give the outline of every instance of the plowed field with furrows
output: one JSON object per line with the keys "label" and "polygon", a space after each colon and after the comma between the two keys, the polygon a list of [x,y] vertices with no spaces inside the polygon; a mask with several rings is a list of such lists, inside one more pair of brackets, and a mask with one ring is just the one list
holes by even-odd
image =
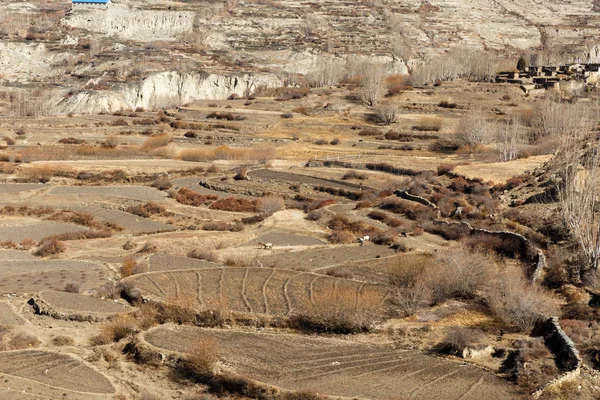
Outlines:
{"label": "plowed field with furrows", "polygon": [[13,219],[9,221],[0,221],[0,241],[12,241],[17,243],[26,239],[30,239],[37,241],[49,236],[73,232],[81,232],[88,229],[78,225],[60,222],[35,220],[30,218],[25,218],[21,219]]}
{"label": "plowed field with furrows", "polygon": [[0,395],[4,389],[15,389],[25,385],[24,392],[44,398],[92,399],[111,398],[107,396],[115,393],[114,386],[106,377],[83,362],[69,355],[36,350],[0,352],[0,373],[2,377],[0,381]]}
{"label": "plowed field with furrows", "polygon": [[198,308],[213,310],[228,310],[242,312],[277,315],[283,316],[309,308],[317,301],[322,300],[324,296],[332,300],[342,296],[346,299],[351,298],[352,306],[362,300],[363,296],[369,296],[369,301],[373,301],[374,296],[379,305],[383,303],[389,291],[385,286],[379,286],[352,280],[311,273],[278,269],[225,267],[189,270],[146,273],[133,276],[125,280],[141,290],[143,294],[162,300],[185,299],[194,303]]}
{"label": "plowed field with furrows", "polygon": [[148,260],[149,272],[161,271],[184,270],[210,268],[219,267],[219,264],[203,260],[180,256],[156,253],[151,255]]}
{"label": "plowed field with furrows", "polygon": [[240,374],[264,382],[292,390],[307,390],[329,395],[368,398],[388,398],[469,400],[492,399],[499,400],[519,398],[513,387],[491,373],[472,366],[421,354],[417,352],[398,350],[388,345],[378,345],[297,335],[254,333],[169,325],[164,325],[147,332],[144,337],[147,342],[156,347],[177,352],[187,352],[196,339],[205,335],[213,337],[218,341],[223,362]]}
{"label": "plowed field with furrows", "polygon": [[126,232],[133,233],[154,233],[158,232],[171,231],[176,229],[174,226],[160,222],[153,221],[150,219],[141,217],[127,212],[90,205],[83,206],[75,206],[69,207],[70,210],[88,213],[93,215],[100,220],[114,223],[122,227]]}
{"label": "plowed field with furrows", "polygon": [[72,293],[49,290],[45,290],[38,294],[39,298],[44,304],[55,311],[69,313],[78,312],[76,313],[95,315],[108,315],[125,312],[129,312],[134,309],[130,306],[119,303],[112,300],[101,299],[76,293]]}
{"label": "plowed field with furrows", "polygon": [[66,283],[71,281],[80,282],[82,291],[101,286],[110,276],[107,268],[98,263],[85,261],[63,260],[28,260],[26,261],[6,261],[0,262],[0,293],[32,293],[47,289],[62,289]]}
{"label": "plowed field with furrows", "polygon": [[48,193],[53,195],[68,196],[92,196],[115,197],[133,199],[143,201],[156,201],[164,199],[167,195],[167,194],[151,187],[141,186],[55,186]]}

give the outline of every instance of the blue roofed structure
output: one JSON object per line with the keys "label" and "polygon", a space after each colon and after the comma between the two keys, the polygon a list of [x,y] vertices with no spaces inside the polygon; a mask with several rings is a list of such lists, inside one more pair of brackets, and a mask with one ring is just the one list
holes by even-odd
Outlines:
{"label": "blue roofed structure", "polygon": [[112,0],[72,0],[72,6],[74,9],[78,8],[87,9],[91,8],[96,9],[106,9],[112,5]]}

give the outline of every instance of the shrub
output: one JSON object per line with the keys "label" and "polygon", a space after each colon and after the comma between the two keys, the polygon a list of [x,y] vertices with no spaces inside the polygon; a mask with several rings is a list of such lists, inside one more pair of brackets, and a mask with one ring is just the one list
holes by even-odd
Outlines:
{"label": "shrub", "polygon": [[44,257],[51,255],[57,254],[65,251],[65,246],[62,242],[55,238],[47,238],[49,239],[44,239],[41,243],[39,247],[34,254],[37,256]]}
{"label": "shrub", "polygon": [[248,172],[247,168],[243,167],[240,167],[237,172],[236,175],[234,175],[233,179],[237,181],[240,180],[247,180],[248,178],[247,174]]}
{"label": "shrub", "polygon": [[255,224],[264,221],[265,219],[268,215],[266,214],[260,213],[262,214],[257,214],[253,216],[240,219],[243,224]]}
{"label": "shrub", "polygon": [[223,211],[236,212],[256,212],[256,207],[255,202],[251,200],[243,198],[237,198],[229,197],[227,198],[219,199],[212,203],[209,207],[211,209]]}
{"label": "shrub", "polygon": [[280,197],[274,196],[265,196],[256,200],[256,204],[255,206],[257,211],[270,215],[285,208],[284,200]]}
{"label": "shrub", "polygon": [[240,222],[229,223],[222,221],[216,221],[212,222],[209,222],[203,225],[202,229],[209,231],[222,231],[239,232],[244,229],[244,225]]}
{"label": "shrub", "polygon": [[75,293],[79,293],[81,285],[79,282],[71,281],[70,281],[66,283],[63,289],[64,292]]}
{"label": "shrub", "polygon": [[203,195],[192,190],[185,188],[181,188],[175,196],[175,200],[180,203],[186,205],[197,207],[204,205],[209,201],[218,199],[218,196],[212,195]]}
{"label": "shrub", "polygon": [[442,121],[439,117],[426,116],[428,117],[423,117],[419,120],[417,124],[413,126],[413,129],[419,131],[434,131],[436,132],[441,130],[442,126]]}
{"label": "shrub", "polygon": [[457,105],[455,102],[447,100],[440,101],[438,104],[439,107],[453,109],[457,107]]}
{"label": "shrub", "polygon": [[307,214],[306,219],[310,221],[317,221],[321,219],[323,215],[324,214],[320,211],[318,210],[313,210]]}
{"label": "shrub", "polygon": [[171,140],[171,134],[160,134],[158,135],[152,136],[145,140],[143,144],[140,149],[142,151],[147,153],[151,151],[167,145]]}
{"label": "shrub", "polygon": [[379,206],[382,209],[390,211],[394,213],[403,214],[408,218],[414,220],[421,220],[433,218],[435,214],[433,209],[421,204],[397,198],[389,198],[382,201]]}
{"label": "shrub", "polygon": [[173,185],[170,179],[166,177],[159,177],[152,182],[151,186],[160,190],[166,190],[172,187]]}
{"label": "shrub", "polygon": [[549,293],[537,286],[530,285],[523,273],[518,267],[507,265],[504,269],[497,277],[497,281],[486,287],[485,296],[490,307],[494,314],[508,325],[512,325],[525,332],[531,330],[537,321],[545,315],[555,315],[556,307]]}
{"label": "shrub", "polygon": [[289,119],[293,118],[293,113],[284,113],[279,116],[283,119]]}
{"label": "shrub", "polygon": [[437,166],[437,175],[440,176],[447,174],[452,171],[456,168],[456,165],[454,164],[450,164],[444,163]]}
{"label": "shrub", "polygon": [[67,336],[61,335],[57,336],[56,336],[51,339],[51,342],[53,346],[72,346],[75,344],[75,340],[72,338]]}
{"label": "shrub", "polygon": [[398,111],[398,107],[393,105],[382,105],[374,109],[373,119],[378,123],[384,125],[390,125],[396,122]]}
{"label": "shrub", "polygon": [[128,256],[124,258],[124,259],[120,268],[120,273],[122,278],[124,278],[135,274],[142,273],[144,268],[144,264],[139,264],[134,256]]}
{"label": "shrub", "polygon": [[92,338],[92,345],[100,345],[107,344],[111,342],[116,342],[135,333],[136,329],[135,319],[130,315],[126,314],[122,314],[104,323],[100,327],[100,334],[97,336]]}
{"label": "shrub", "polygon": [[392,299],[392,303],[399,309],[404,317],[409,317],[415,314],[420,310],[430,304],[431,300],[431,290],[425,285],[420,283],[411,285],[399,287],[396,291]]}
{"label": "shrub", "polygon": [[439,304],[451,298],[457,297],[464,298],[473,298],[476,292],[489,280],[495,266],[495,262],[494,258],[482,253],[469,251],[463,247],[456,247],[437,253],[435,259],[436,267],[426,269],[423,274],[423,280],[428,287],[432,290],[432,300],[434,304]]}
{"label": "shrub", "polygon": [[481,330],[461,327],[454,327],[449,329],[442,341],[437,346],[438,351],[449,354],[459,355],[467,348],[472,347],[483,339],[484,335]]}
{"label": "shrub", "polygon": [[165,211],[165,208],[161,205],[154,202],[149,202],[128,207],[126,211],[133,214],[143,217],[148,217],[154,214],[159,214]]}
{"label": "shrub", "polygon": [[382,312],[381,305],[385,296],[378,288],[365,288],[357,295],[356,291],[345,287],[340,287],[336,290],[322,291],[315,297],[313,304],[305,305],[290,317],[290,325],[299,330],[335,333],[351,333],[366,332],[372,329],[375,323],[382,318]]}
{"label": "shrub", "polygon": [[195,339],[184,361],[184,371],[187,376],[195,377],[195,379],[213,376],[215,371],[216,366],[219,359],[219,355],[218,344],[214,338],[206,337]]}
{"label": "shrub", "polygon": [[338,145],[340,143],[340,139],[339,138],[335,138],[328,143],[331,145]]}
{"label": "shrub", "polygon": [[353,179],[364,180],[368,178],[368,174],[358,172],[354,170],[350,170],[346,172],[345,172],[343,176],[340,178],[343,180]]}
{"label": "shrub", "polygon": [[328,143],[327,140],[323,139],[319,139],[315,141],[315,144],[318,145],[324,145]]}
{"label": "shrub", "polygon": [[471,230],[466,224],[458,223],[425,223],[423,227],[426,232],[438,235],[442,237],[447,240],[458,240],[471,234]]}
{"label": "shrub", "polygon": [[356,235],[351,232],[347,230],[335,230],[330,234],[329,239],[330,242],[335,244],[350,243],[354,242],[356,239]]}
{"label": "shrub", "polygon": [[187,257],[192,258],[204,260],[212,262],[214,262],[218,261],[218,253],[213,250],[208,249],[204,248],[202,249],[199,248],[191,250],[187,253]]}
{"label": "shrub", "polygon": [[11,337],[9,341],[7,347],[11,350],[23,349],[28,348],[37,347],[41,344],[38,338],[28,333],[20,332]]}
{"label": "shrub", "polygon": [[306,213],[323,208],[332,205],[337,204],[337,201],[336,201],[332,199],[329,199],[325,200],[318,200],[308,201],[303,208]]}
{"label": "shrub", "polygon": [[328,221],[327,227],[335,231],[348,231],[356,234],[362,232],[365,228],[364,224],[358,221],[353,222],[349,220],[346,216],[341,215],[337,215],[332,218]]}

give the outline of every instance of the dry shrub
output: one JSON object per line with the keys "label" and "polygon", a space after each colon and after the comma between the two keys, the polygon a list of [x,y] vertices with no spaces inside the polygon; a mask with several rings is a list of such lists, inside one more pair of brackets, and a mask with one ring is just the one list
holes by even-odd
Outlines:
{"label": "dry shrub", "polygon": [[393,197],[391,198],[387,198],[380,202],[379,207],[382,209],[390,211],[394,213],[403,214],[408,218],[414,220],[425,220],[430,219],[435,216],[435,211],[432,209],[422,204]]}
{"label": "dry shrub", "polygon": [[167,145],[171,140],[171,134],[160,134],[158,135],[152,136],[145,140],[142,146],[141,146],[140,150],[147,153],[151,151]]}
{"label": "dry shrub", "polygon": [[61,335],[57,336],[56,336],[51,339],[51,344],[54,346],[72,346],[75,344],[75,340],[72,338],[67,336]]}
{"label": "dry shrub", "polygon": [[100,327],[100,334],[92,338],[91,339],[91,345],[101,345],[108,344],[112,342],[116,342],[129,336],[136,332],[136,322],[132,315],[126,314],[119,314],[111,320],[104,322]]}
{"label": "dry shrub", "polygon": [[13,350],[37,347],[42,343],[38,339],[38,338],[30,334],[22,332],[14,334],[10,339],[7,344],[7,349]]}
{"label": "dry shrub", "polygon": [[127,212],[143,217],[147,218],[154,214],[159,214],[165,211],[165,208],[161,205],[155,202],[146,202],[146,203],[128,207],[126,210]]}
{"label": "dry shrub", "polygon": [[439,117],[431,116],[427,116],[425,117],[421,117],[417,123],[417,124],[413,126],[413,129],[419,131],[440,131],[442,127],[442,121]]}
{"label": "dry shrub", "polygon": [[242,180],[247,180],[248,178],[247,173],[248,175],[248,169],[245,167],[240,167],[237,172],[234,176],[233,179],[237,181]]}
{"label": "dry shrub", "polygon": [[192,258],[214,262],[218,261],[218,253],[213,250],[204,248],[204,249],[197,248],[197,249],[190,250],[187,254],[187,257]]}
{"label": "dry shrub", "polygon": [[390,284],[399,287],[407,287],[414,286],[419,280],[421,275],[426,269],[434,267],[436,258],[429,254],[418,254],[405,255],[398,259],[398,263],[388,270],[388,279]]}
{"label": "dry shrub", "polygon": [[463,247],[455,247],[436,253],[434,264],[437,266],[428,268],[423,272],[423,279],[425,283],[432,291],[432,303],[438,304],[455,297],[466,298],[473,298],[477,291],[487,284],[494,271],[496,260],[492,257],[486,254],[479,252],[471,252],[467,249]]}
{"label": "dry shrub", "polygon": [[336,204],[337,204],[337,201],[332,199],[329,199],[325,200],[314,200],[305,202],[304,206],[301,207],[306,213]]}
{"label": "dry shrub", "polygon": [[385,82],[387,86],[389,96],[395,96],[404,92],[407,88],[406,80],[406,76],[401,74],[394,74],[386,77]]}
{"label": "dry shrub", "polygon": [[80,291],[81,284],[78,282],[74,281],[70,281],[66,283],[63,289],[64,292],[73,293],[79,293]]}
{"label": "dry shrub", "polygon": [[45,183],[49,182],[52,177],[57,174],[57,168],[53,166],[49,165],[30,165],[25,168],[20,168],[17,174],[23,181],[30,182],[34,182]]}
{"label": "dry shrub", "polygon": [[342,333],[344,334],[370,331],[373,327],[383,316],[383,309],[382,304],[386,295],[376,287],[365,288],[357,294],[356,289],[342,286],[336,290],[330,289],[315,295],[314,304],[304,306],[290,317],[290,325],[297,329],[316,332]]}
{"label": "dry shrub", "polygon": [[218,199],[218,196],[212,195],[203,195],[199,193],[189,189],[185,188],[181,188],[175,196],[175,200],[180,203],[186,205],[197,207],[207,204],[207,202],[212,201]]}
{"label": "dry shrub", "polygon": [[429,287],[422,283],[415,283],[417,284],[399,287],[396,291],[391,301],[394,306],[398,308],[403,317],[409,317],[415,314],[420,310],[428,306],[431,302],[432,293]]}
{"label": "dry shrub", "polygon": [[219,348],[216,339],[209,337],[203,337],[195,339],[187,353],[184,364],[186,375],[200,378],[213,376],[219,359]]}
{"label": "dry shrub", "polygon": [[342,244],[351,243],[356,241],[356,235],[351,232],[347,230],[334,230],[329,236],[329,241],[334,244]]}
{"label": "dry shrub", "polygon": [[209,208],[215,210],[234,212],[256,212],[256,206],[254,201],[243,198],[237,198],[229,197],[217,200],[210,205]]}
{"label": "dry shrub", "polygon": [[62,242],[55,238],[48,238],[42,240],[39,247],[34,254],[37,256],[44,257],[57,254],[65,251],[65,246]]}
{"label": "dry shrub", "polygon": [[346,172],[345,172],[343,176],[340,178],[343,180],[355,179],[360,180],[364,180],[368,178],[368,175],[364,173],[361,173],[355,170],[350,170]]}
{"label": "dry shrub", "polygon": [[436,346],[438,351],[448,354],[460,355],[466,348],[472,347],[480,342],[484,337],[482,330],[460,327],[451,327],[448,331],[442,341]]}
{"label": "dry shrub", "polygon": [[285,208],[285,203],[283,198],[276,196],[265,196],[256,200],[256,204],[255,206],[257,211],[270,215]]}
{"label": "dry shrub", "polygon": [[447,174],[452,171],[456,168],[456,164],[452,164],[444,163],[437,166],[437,175],[440,176]]}
{"label": "dry shrub", "polygon": [[317,221],[321,219],[323,215],[323,213],[319,210],[315,210],[311,211],[307,214],[306,219],[310,221]]}
{"label": "dry shrub", "polygon": [[223,221],[213,221],[211,222],[205,223],[202,227],[203,230],[212,231],[220,231],[241,232],[244,228],[244,224],[239,221],[231,222],[231,223]]}
{"label": "dry shrub", "polygon": [[538,286],[531,285],[518,267],[506,265],[493,282],[486,287],[485,294],[489,306],[494,314],[505,323],[516,327],[522,331],[527,331],[531,330],[537,321],[545,315],[556,315],[556,307],[549,293],[545,290]]}
{"label": "dry shrub", "polygon": [[447,240],[458,240],[471,234],[471,230],[468,225],[464,224],[454,223],[452,224],[428,222],[423,225],[424,230],[429,233],[435,234],[440,236]]}
{"label": "dry shrub", "polygon": [[172,183],[169,178],[165,177],[160,177],[153,181],[152,185],[151,186],[160,190],[166,190],[172,187]]}
{"label": "dry shrub", "polygon": [[104,230],[85,230],[83,231],[67,232],[65,233],[53,235],[43,240],[45,241],[48,240],[67,241],[72,240],[93,239],[111,237],[111,232]]}
{"label": "dry shrub", "polygon": [[128,256],[126,257],[125,257],[120,268],[120,273],[122,278],[124,278],[130,276],[134,274],[138,266],[137,259],[133,256]]}
{"label": "dry shrub", "polygon": [[362,233],[366,229],[364,224],[359,221],[350,221],[348,217],[341,215],[337,215],[332,218],[328,221],[327,227],[335,231],[348,231],[357,234]]}

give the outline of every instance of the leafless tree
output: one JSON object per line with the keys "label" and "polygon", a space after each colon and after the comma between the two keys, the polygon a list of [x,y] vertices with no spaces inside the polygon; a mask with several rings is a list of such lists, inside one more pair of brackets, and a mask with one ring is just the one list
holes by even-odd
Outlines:
{"label": "leafless tree", "polygon": [[385,79],[386,77],[385,68],[382,64],[372,63],[363,66],[363,70],[361,74],[361,98],[366,105],[371,106],[375,106],[384,95],[385,93]]}
{"label": "leafless tree", "polygon": [[456,137],[462,145],[469,146],[475,146],[487,143],[493,138],[494,132],[494,126],[487,115],[482,111],[476,111],[468,114],[467,116],[460,120],[456,130]]}
{"label": "leafless tree", "polygon": [[564,158],[563,181],[559,191],[559,196],[563,221],[566,226],[577,241],[587,261],[587,265],[579,273],[583,273],[588,269],[597,270],[600,263],[600,220],[598,214],[598,199],[600,180],[600,150],[595,142],[587,143],[582,145],[582,141],[576,141],[572,143],[567,143],[562,145],[561,153]]}
{"label": "leafless tree", "polygon": [[393,104],[383,104],[374,108],[374,117],[375,121],[381,124],[386,125],[390,125],[396,122],[399,110],[397,106]]}
{"label": "leafless tree", "polygon": [[397,290],[392,300],[393,304],[398,307],[404,316],[407,317],[414,315],[421,309],[429,305],[431,298],[431,291],[427,286],[422,283],[417,283],[411,286],[399,287]]}
{"label": "leafless tree", "polygon": [[520,123],[518,118],[515,117],[510,119],[500,126],[500,127],[496,132],[496,138],[498,149],[498,154],[499,160],[504,162],[516,159],[520,151],[526,143],[526,132]]}

